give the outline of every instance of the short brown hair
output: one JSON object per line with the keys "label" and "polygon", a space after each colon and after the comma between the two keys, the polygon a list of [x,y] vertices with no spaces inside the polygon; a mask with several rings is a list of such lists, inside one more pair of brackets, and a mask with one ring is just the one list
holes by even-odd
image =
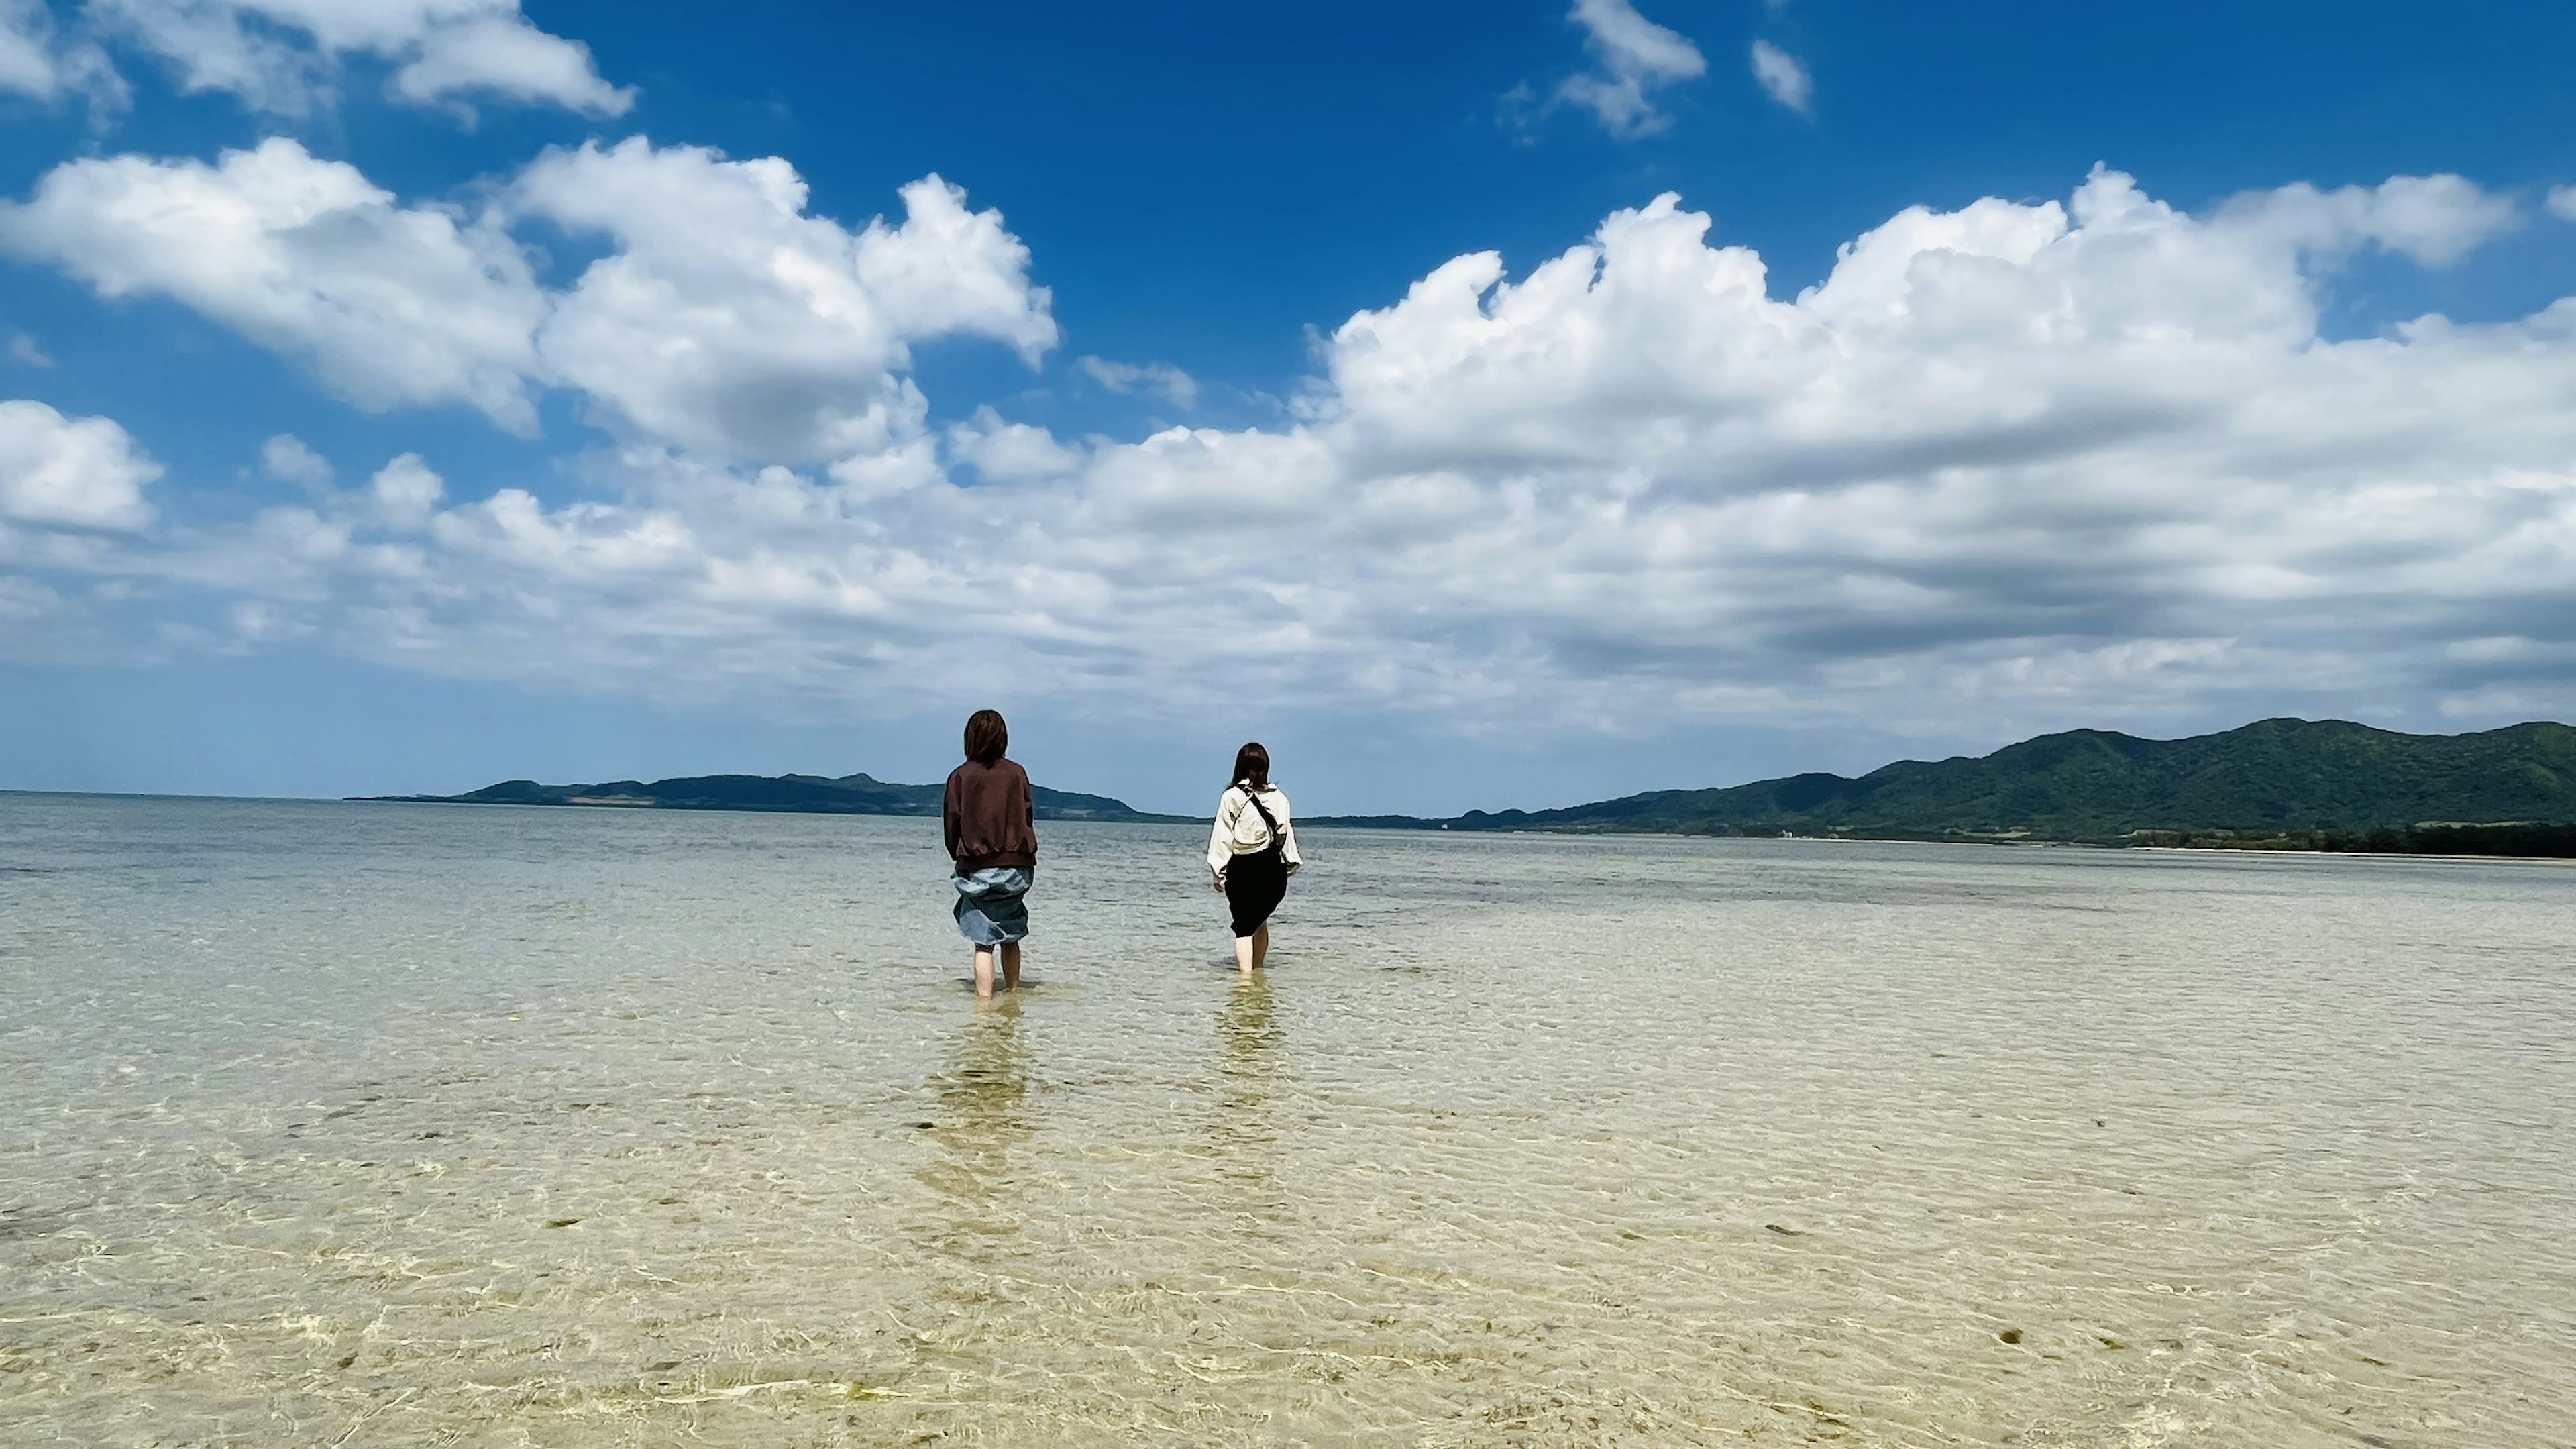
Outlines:
{"label": "short brown hair", "polygon": [[977,762],[989,764],[1004,757],[1008,743],[1008,731],[1003,716],[995,710],[983,709],[970,716],[964,728],[963,744],[967,758]]}
{"label": "short brown hair", "polygon": [[1234,768],[1233,783],[1247,783],[1255,789],[1266,788],[1269,782],[1270,757],[1264,746],[1257,742],[1248,742],[1239,749]]}

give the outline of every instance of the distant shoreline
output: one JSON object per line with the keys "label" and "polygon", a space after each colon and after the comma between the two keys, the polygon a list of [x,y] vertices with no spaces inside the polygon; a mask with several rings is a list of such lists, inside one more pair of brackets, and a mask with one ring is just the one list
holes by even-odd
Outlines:
{"label": "distant shoreline", "polygon": [[2137,848],[2143,846],[2387,855],[2576,858],[2576,728],[2544,720],[2455,735],[2413,735],[2345,721],[2278,718],[2206,735],[2161,741],[2088,728],[2038,736],[1977,757],[1897,761],[1857,777],[1815,772],[1719,788],[1655,790],[1570,807],[1468,813],[1445,820],[1389,815],[1324,816],[1315,823],[1366,829],[1662,834]]}
{"label": "distant shoreline", "polygon": [[[2206,849],[2425,857],[2576,858],[2576,728],[2544,720],[2455,735],[2412,735],[2344,721],[2278,718],[2206,735],[2161,741],[2088,728],[2037,736],[1977,757],[1897,761],[1857,777],[1814,772],[1717,788],[1655,790],[1552,809],[1471,810],[1446,819],[1398,814],[1327,814],[1300,819],[1309,829],[1814,839],[1957,844]],[[345,796],[364,803],[475,804],[929,817],[941,813],[943,785],[893,783],[855,772],[844,776],[727,774],[553,784],[515,778],[456,795]],[[1206,825],[1208,817],[1141,811],[1116,798],[1031,784],[1037,820]]]}
{"label": "distant shoreline", "polygon": [[[1599,825],[1480,825],[1458,828],[1436,820],[1396,825],[1387,817],[1318,817],[1301,823],[1313,827],[1471,835],[1620,836],[1762,841],[1785,840],[1872,844],[1902,844],[2102,850],[2150,850],[2201,853],[2368,856],[2373,858],[2576,860],[2576,825],[2525,823],[2481,824],[2429,824],[2398,830],[2305,833],[2324,840],[2306,841],[2296,834],[2242,832],[2230,840],[2227,832],[2141,829],[2118,837],[2062,837],[2000,832],[1815,833],[1669,829]],[[2392,845],[2350,842],[2379,836],[2396,836]]]}
{"label": "distant shoreline", "polygon": [[[508,805],[642,810],[669,809],[743,813],[788,813],[936,818],[941,813],[945,785],[889,783],[860,772],[842,777],[722,775],[676,777],[648,782],[627,780],[551,785],[525,779],[504,781],[458,795],[396,795],[343,797],[353,802],[455,805]],[[1192,823],[1192,818],[1139,811],[1112,797],[1058,790],[1032,783],[1032,807],[1039,821],[1088,820],[1134,823]]]}
{"label": "distant shoreline", "polygon": [[[2234,841],[2214,838],[2219,832],[2137,831],[2135,836],[2180,838],[2064,839],[2032,835],[1719,832],[1591,825],[1575,828],[1522,824],[1453,828],[1441,821],[1408,817],[1320,816],[1299,821],[1306,829],[1420,833],[1456,836],[1486,835],[1818,842],[1846,844],[2005,847],[2231,855],[2330,856],[2415,860],[2488,860],[2551,863],[2576,861],[2576,825],[2432,825],[2401,832],[2333,832],[2347,843],[2302,843],[2294,836],[2248,833]],[[691,813],[789,815],[931,820],[933,812],[905,810],[850,810],[771,805],[674,804],[615,797],[528,801],[416,795],[305,797],[27,789],[0,789],[0,797],[264,804],[335,804],[468,805],[618,812],[679,811]],[[1208,818],[1134,812],[1108,817],[1061,816],[1058,823],[1208,825]],[[2366,841],[2373,833],[2415,837],[2439,831],[2440,849],[2376,848]],[[2533,832],[2542,832],[2557,848],[2513,849]]]}
{"label": "distant shoreline", "polygon": [[[472,800],[453,796],[383,795],[330,797],[274,797],[282,799],[308,798],[319,803],[373,803],[548,810],[589,809],[623,813],[700,813],[794,815],[936,821],[937,810],[881,810],[752,804],[677,804],[628,798],[594,797],[558,800]],[[1192,817],[1137,811],[1126,814],[1101,816],[1040,814],[1041,821],[1110,824],[1211,824],[1211,817]],[[249,799],[267,797],[134,797],[153,798]]]}

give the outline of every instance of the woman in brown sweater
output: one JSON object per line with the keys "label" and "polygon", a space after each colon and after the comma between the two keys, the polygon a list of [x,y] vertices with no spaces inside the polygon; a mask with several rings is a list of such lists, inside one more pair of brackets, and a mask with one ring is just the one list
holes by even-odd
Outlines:
{"label": "woman in brown sweater", "polygon": [[974,946],[973,967],[977,996],[990,998],[994,991],[996,949],[999,953],[1003,991],[1017,989],[1021,970],[1021,941],[1027,933],[1026,892],[1033,886],[1036,851],[1032,788],[1024,770],[1006,757],[1007,727],[1000,713],[987,709],[971,715],[963,731],[966,760],[947,778],[943,806],[944,841],[953,862],[954,914],[959,930]]}

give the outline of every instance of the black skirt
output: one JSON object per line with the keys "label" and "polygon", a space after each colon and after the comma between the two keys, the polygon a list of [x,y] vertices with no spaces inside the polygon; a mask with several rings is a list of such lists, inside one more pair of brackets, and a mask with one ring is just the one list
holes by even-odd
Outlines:
{"label": "black skirt", "polygon": [[1259,931],[1284,898],[1287,882],[1287,870],[1283,853],[1276,842],[1260,850],[1233,855],[1226,872],[1225,893],[1231,913],[1233,934],[1238,938],[1250,937]]}

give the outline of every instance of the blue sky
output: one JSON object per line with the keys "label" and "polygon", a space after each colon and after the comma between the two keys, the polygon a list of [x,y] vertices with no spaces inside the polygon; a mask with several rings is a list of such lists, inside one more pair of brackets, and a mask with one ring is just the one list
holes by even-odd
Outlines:
{"label": "blue sky", "polygon": [[2576,293],[2575,11],[2502,5],[2435,27],[2418,7],[1733,4],[1158,6],[659,7],[468,0],[11,0],[0,28],[0,787],[329,794],[741,769],[937,778],[966,709],[997,702],[1044,780],[1192,808],[1242,737],[1268,738],[1308,810],[1500,808],[1957,752],[2076,724],[2176,734],[2289,712],[2445,731],[2569,713],[2576,672],[2576,345],[2556,299]]}

